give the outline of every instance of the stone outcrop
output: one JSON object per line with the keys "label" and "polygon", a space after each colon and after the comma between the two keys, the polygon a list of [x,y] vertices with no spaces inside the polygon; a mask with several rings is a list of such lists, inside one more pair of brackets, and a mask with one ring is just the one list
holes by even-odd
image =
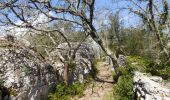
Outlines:
{"label": "stone outcrop", "polygon": [[125,68],[126,64],[126,57],[124,55],[120,54],[119,56],[118,54],[118,58],[117,61],[119,66],[124,66]]}
{"label": "stone outcrop", "polygon": [[[25,46],[20,45],[20,44],[15,42],[16,43],[11,45],[6,45],[5,47],[4,43],[2,48],[1,46],[0,53],[0,82],[3,87],[3,88],[0,89],[0,98],[2,98],[2,100],[47,100],[49,91],[56,85],[58,81],[57,80],[56,73],[53,71],[52,66],[49,65],[42,61],[36,54],[33,50],[31,50]],[[15,44],[16,44],[19,45],[21,46],[15,46]]]}
{"label": "stone outcrop", "polygon": [[135,86],[134,88],[135,92],[135,96],[136,100],[170,100],[170,89],[167,87],[165,87],[164,83],[161,77],[151,76],[147,76],[145,73],[135,72],[134,79]]}
{"label": "stone outcrop", "polygon": [[[83,42],[80,46],[79,43],[71,43],[71,55],[73,55],[74,50],[77,49],[75,53],[75,69],[69,72],[70,75],[68,76],[72,76],[74,77],[70,78],[70,81],[77,81],[82,82],[84,81],[84,77],[88,74],[89,74],[92,68],[92,64],[94,59],[94,52],[92,48],[89,44],[84,43]],[[63,43],[59,45],[58,45],[57,49],[51,53],[53,57],[60,57],[58,58],[65,60],[63,61],[67,61],[69,53],[70,48],[69,47],[67,43]],[[63,76],[64,68],[64,64],[61,62],[55,62],[55,64],[54,65],[59,72],[61,76]]]}
{"label": "stone outcrop", "polygon": [[[48,100],[48,95],[51,90],[55,87],[58,82],[62,81],[64,67],[63,63],[58,60],[57,61],[57,57],[61,58],[65,60],[66,60],[68,56],[67,56],[69,48],[67,44],[68,43],[63,43],[58,46],[57,49],[52,52],[52,60],[48,59],[49,63],[34,51],[30,44],[25,40],[19,39],[15,39],[15,41],[10,41],[5,38],[1,39],[0,40],[0,86],[0,96],[0,100]],[[92,69],[92,65],[94,57],[94,53],[93,50],[88,44],[82,43],[78,48],[76,51],[75,56],[75,62],[76,66],[75,66],[74,70],[70,70],[69,76],[71,76],[71,80],[74,81],[78,81],[83,82],[84,80],[85,75],[89,74],[91,69]],[[78,43],[71,43],[71,53],[73,53],[75,49],[78,45]],[[54,62],[53,64],[51,63]]]}

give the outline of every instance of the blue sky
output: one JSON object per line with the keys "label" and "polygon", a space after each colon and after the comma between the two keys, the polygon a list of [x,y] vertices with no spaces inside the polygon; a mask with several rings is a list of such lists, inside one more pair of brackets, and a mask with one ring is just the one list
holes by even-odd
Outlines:
{"label": "blue sky", "polygon": [[[110,13],[115,13],[119,10],[121,9],[118,8],[125,7],[126,4],[127,6],[127,2],[126,2],[122,0],[123,1],[117,0],[118,1],[120,2],[116,2],[116,0],[100,0],[96,0],[96,11],[102,12],[101,16],[103,17],[108,15]],[[129,12],[126,10],[121,10],[120,13],[119,12],[120,16],[122,22],[123,20],[125,27],[129,27],[134,26],[138,23],[136,22],[139,22],[139,18],[138,18],[134,15],[131,13],[130,15]],[[104,14],[102,11],[104,9],[108,9],[109,11]]]}
{"label": "blue sky", "polygon": [[[108,24],[107,21],[108,19],[107,18],[109,14],[114,13],[120,9],[117,9],[125,6],[129,4],[130,3],[128,3],[123,0],[96,0],[95,5],[95,10],[96,10],[95,14],[95,18],[98,19],[95,24],[98,28],[99,25],[98,25],[100,21],[104,21],[107,25]],[[130,13],[126,10],[122,10],[120,13],[121,22],[122,20],[123,22],[125,27],[132,27],[130,26],[134,27],[135,26],[140,22],[138,17],[134,16],[132,13],[128,14]],[[170,5],[170,0],[168,0],[168,1]],[[159,1],[161,0],[156,0]],[[115,2],[118,1],[120,2]]]}
{"label": "blue sky", "polygon": [[[121,8],[126,6],[131,3],[128,3],[124,0],[96,0],[96,10],[100,11],[100,10],[104,9],[108,9],[114,13],[119,9],[117,8]],[[136,16],[133,14],[128,12],[128,10],[121,10],[120,15],[120,17],[124,23],[125,27],[131,27],[131,26],[133,27],[137,25],[140,21],[140,19]],[[169,8],[170,6],[170,0],[167,0],[169,4]],[[107,11],[105,14],[104,13],[100,15],[102,15],[107,15]],[[159,1],[161,0],[155,0],[155,2]],[[120,2],[115,2],[118,1]]]}

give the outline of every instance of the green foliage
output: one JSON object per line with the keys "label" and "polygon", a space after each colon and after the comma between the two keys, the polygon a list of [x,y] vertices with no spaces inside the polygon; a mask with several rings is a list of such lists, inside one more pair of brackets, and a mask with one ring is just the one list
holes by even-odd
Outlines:
{"label": "green foliage", "polygon": [[15,89],[11,88],[9,88],[10,95],[17,96],[17,91]]}
{"label": "green foliage", "polygon": [[84,39],[86,36],[87,35],[82,32],[75,32],[71,34],[69,34],[71,35],[67,37],[69,37],[69,41],[72,42],[81,42],[83,38]]}
{"label": "green foliage", "polygon": [[136,70],[142,72],[146,72],[146,67],[150,65],[150,60],[149,59],[145,59],[139,56],[128,56],[126,59],[126,61],[128,65],[128,67],[132,67],[131,68],[134,72]]}
{"label": "green foliage", "polygon": [[92,63],[92,67],[91,65],[92,68],[90,72],[90,77],[92,77],[94,79],[96,76],[98,72],[98,71],[97,67],[98,63],[99,60],[94,60]]}
{"label": "green foliage", "polygon": [[[149,64],[149,60],[145,59],[141,58],[143,57],[135,56],[129,56],[126,58],[127,66],[121,67],[120,66],[118,70],[120,75],[120,76],[117,82],[113,87],[113,94],[116,100],[133,100],[134,98],[133,83],[133,72],[137,70],[139,71],[146,72],[146,66],[150,65]],[[113,73],[113,78],[116,78],[117,77],[115,73]]]}
{"label": "green foliage", "polygon": [[159,71],[159,77],[160,75],[163,79],[167,80],[170,80],[170,67],[166,67],[168,68],[165,68]]}
{"label": "green foliage", "polygon": [[120,76],[120,78],[119,78],[117,83],[113,86],[113,93],[116,100],[133,100],[134,99],[133,84],[133,80],[132,76],[133,78],[132,74],[126,73],[129,71],[127,70],[122,68],[120,69],[124,75]]}
{"label": "green foliage", "polygon": [[170,78],[170,62],[166,62],[160,61],[162,62],[158,63],[150,59],[143,58],[138,56],[128,56],[126,61],[131,70],[135,71],[135,70],[146,73],[151,73],[149,74],[159,76],[166,80],[169,80]]}
{"label": "green foliage", "polygon": [[[101,33],[101,34],[104,39],[103,39],[105,43],[109,48],[112,52],[123,51],[123,53],[127,55],[138,56],[147,57],[151,59],[155,59],[156,57],[160,56],[159,53],[161,50],[161,49],[158,44],[157,46],[156,44],[158,41],[156,36],[146,28],[141,29],[141,27],[133,28],[125,28],[120,20],[118,13],[113,15],[109,16],[109,23],[110,23],[107,28],[102,30]],[[165,15],[168,15],[163,13],[162,16],[162,17]],[[162,23],[166,21],[162,20],[161,19]],[[161,39],[164,41],[165,41],[165,39]],[[165,8],[167,8],[166,6]],[[167,40],[166,42],[168,42]]]}
{"label": "green foliage", "polygon": [[[48,51],[52,51],[59,43],[63,42],[63,40],[61,36],[59,35],[58,34],[58,33],[53,32],[46,34],[48,33],[42,33],[44,32],[37,34],[30,35],[32,34],[29,35],[29,34],[26,36],[25,36],[30,43],[34,46],[36,47],[34,49],[39,53],[44,56],[48,56],[47,55],[46,49]],[[50,35],[53,39],[53,40],[48,36]],[[53,43],[55,42],[56,44]]]}
{"label": "green foliage", "polygon": [[75,70],[76,68],[76,63],[74,61],[70,61],[69,66],[72,70]]}
{"label": "green foliage", "polygon": [[83,91],[84,91],[86,87],[86,83],[82,84],[84,83],[75,82],[77,83],[75,83],[71,85],[67,86],[63,83],[61,83],[57,85],[55,90],[54,93],[50,93],[49,95],[49,99],[52,100],[70,100],[71,97],[77,96],[81,97],[83,95]]}
{"label": "green foliage", "polygon": [[110,92],[105,95],[104,96],[104,100],[114,100],[114,97],[112,92]]}
{"label": "green foliage", "polygon": [[117,80],[117,75],[114,71],[112,74],[113,80]]}
{"label": "green foliage", "polygon": [[158,64],[154,62],[150,62],[150,65],[147,67],[146,72],[153,74],[151,75],[161,76],[163,79],[168,80],[170,79],[170,64],[168,63],[160,63]]}
{"label": "green foliage", "polygon": [[25,65],[24,68],[25,75],[29,75],[31,72],[27,65]]}
{"label": "green foliage", "polygon": [[133,87],[133,73],[134,69],[131,67],[121,67],[117,70],[119,70],[119,72],[121,75],[118,80],[117,82],[113,87],[113,94],[116,100],[133,100],[134,96]]}
{"label": "green foliage", "polygon": [[[92,65],[92,69],[89,76],[87,76],[85,82],[83,83],[76,82],[72,84],[67,86],[63,83],[58,84],[56,87],[54,92],[49,94],[49,99],[52,100],[71,100],[69,99],[76,96],[81,97],[83,94],[83,92],[88,84],[90,83],[91,79],[95,77],[98,71],[96,67],[97,65],[97,61],[94,61]],[[70,69],[71,67],[74,71],[75,65],[75,64],[72,60],[70,63]]]}
{"label": "green foliage", "polygon": [[[156,39],[152,36],[149,36],[150,34],[149,33],[151,32],[148,32],[144,29],[141,30],[141,28],[132,28],[128,29],[123,27],[123,26],[120,21],[119,23],[119,19],[118,15],[112,15],[114,16],[110,16],[110,25],[107,30],[102,37],[106,38],[105,42],[111,50],[116,52],[120,50],[127,55],[143,55],[143,54],[148,52],[149,51],[145,49],[148,49],[150,46],[151,39]],[[147,42],[148,44],[145,43]],[[149,37],[148,39],[148,35]],[[153,40],[152,41],[153,43]]]}
{"label": "green foliage", "polygon": [[117,83],[117,81],[120,76],[126,75],[130,74],[128,75],[133,74],[129,71],[131,71],[131,68],[130,67],[126,68],[122,66],[123,67],[119,67],[118,70],[119,74],[117,75],[114,71],[112,74],[114,81],[116,81]]}

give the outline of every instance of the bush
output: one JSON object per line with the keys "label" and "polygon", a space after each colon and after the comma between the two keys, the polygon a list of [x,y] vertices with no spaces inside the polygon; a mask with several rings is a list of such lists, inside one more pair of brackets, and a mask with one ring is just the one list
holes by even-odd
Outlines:
{"label": "bush", "polygon": [[124,75],[122,76],[121,76],[116,84],[114,85],[113,90],[114,98],[115,96],[116,100],[133,100],[134,99],[133,84],[133,80],[131,75]]}
{"label": "bush", "polygon": [[[89,76],[88,74],[85,78],[85,82],[83,83],[76,82],[67,86],[63,83],[60,83],[58,84],[52,94],[51,92],[49,95],[49,99],[52,100],[70,100],[70,98],[74,97],[78,97],[76,96],[80,97],[82,96],[84,91],[86,87],[91,81],[91,80],[95,78],[97,73],[98,73],[98,71],[96,67],[97,65],[97,61],[95,60],[92,64],[92,69],[89,74]],[[76,65],[72,60],[70,63],[70,68],[74,70],[76,66]]]}
{"label": "bush", "polygon": [[139,56],[128,56],[126,60],[126,61],[128,65],[126,66],[130,67],[131,70],[136,71],[136,70],[142,72],[146,72],[146,68],[149,66],[151,61],[149,59],[145,59]]}
{"label": "bush", "polygon": [[161,77],[165,80],[169,80],[170,78],[170,62],[166,62],[162,61],[160,63],[154,62],[156,61],[150,60],[145,58],[145,59],[141,57],[137,56],[134,57],[130,56],[128,57],[127,58],[128,67],[131,67],[131,69],[146,73],[151,73],[149,74],[159,76]]}
{"label": "bush", "polygon": [[121,75],[118,80],[117,82],[113,87],[113,94],[116,100],[132,100],[134,99],[133,84],[133,68],[131,67],[120,67],[119,70],[119,72]]}
{"label": "bush", "polygon": [[[170,62],[163,62],[158,64],[155,62],[151,60],[145,59],[141,57],[137,56],[130,56],[126,58],[127,66],[125,67],[119,67],[119,72],[120,76],[116,84],[114,85],[113,89],[113,94],[116,99],[117,100],[132,100],[134,99],[133,84],[133,73],[134,71],[138,71],[146,73],[151,73],[149,74],[154,75],[162,77],[164,79],[169,80],[170,78]],[[115,75],[117,74],[113,73],[113,78],[117,76]]]}
{"label": "bush", "polygon": [[[146,67],[145,66],[149,65],[148,61],[143,59],[142,58],[137,56],[133,57],[129,56],[128,58],[127,56],[126,63],[127,61],[127,66],[121,67],[120,66],[118,70],[120,75],[120,76],[117,82],[113,87],[113,94],[116,100],[133,100],[134,98],[133,83],[133,74],[134,76],[133,72],[137,70],[144,71],[145,71]],[[115,75],[117,74],[113,73],[113,78],[117,76]]]}
{"label": "bush", "polygon": [[90,78],[95,79],[98,72],[97,66],[99,65],[97,65],[98,63],[96,62],[100,61],[95,59],[92,63],[92,64],[91,68],[93,69],[91,69],[89,74],[88,77],[92,77]]}
{"label": "bush", "polygon": [[146,71],[147,73],[151,73],[153,75],[160,76],[161,77],[165,80],[169,80],[170,78],[170,67],[169,63],[162,63],[158,64],[154,62],[151,62],[149,66],[147,66]]}
{"label": "bush", "polygon": [[83,94],[84,89],[85,91],[86,86],[87,85],[82,83],[76,82],[74,84],[67,86],[63,83],[61,83],[57,85],[55,90],[54,93],[50,93],[49,95],[49,99],[52,100],[70,100],[71,97],[77,96],[81,97]]}

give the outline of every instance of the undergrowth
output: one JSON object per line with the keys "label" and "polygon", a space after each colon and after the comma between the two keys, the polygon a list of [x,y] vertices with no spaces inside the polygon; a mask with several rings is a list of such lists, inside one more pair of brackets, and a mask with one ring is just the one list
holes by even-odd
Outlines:
{"label": "undergrowth", "polygon": [[[126,66],[122,66],[118,68],[120,76],[116,84],[114,84],[113,89],[113,95],[115,99],[116,100],[133,100],[134,98],[133,83],[133,79],[134,71],[139,71],[145,73],[150,73],[151,75],[155,75],[163,77],[162,78],[167,80],[170,79],[170,66],[169,68],[170,63],[160,63],[158,64],[153,61],[137,56],[128,56],[126,59]],[[97,61],[98,63],[97,59],[93,64],[92,69],[90,73],[86,78],[86,81],[88,82],[83,83],[75,82],[75,83],[68,86],[66,86],[62,83],[58,84],[56,87],[55,91],[49,95],[49,99],[52,100],[70,100],[70,98],[75,97],[80,97],[83,95],[83,91],[84,91],[90,79],[91,81],[92,77],[94,79],[96,74],[98,73],[97,66]],[[114,74],[113,72],[113,79],[116,75],[115,72]]]}
{"label": "undergrowth", "polygon": [[121,75],[118,80],[116,84],[114,84],[113,89],[113,93],[115,100],[133,100],[134,96],[133,87],[133,75],[132,70],[134,70],[130,68],[120,67],[119,69],[119,73],[121,73]]}
{"label": "undergrowth", "polygon": [[86,88],[86,84],[82,84],[82,83],[77,82],[73,84],[72,84],[68,86],[67,86],[63,83],[58,84],[55,89],[54,93],[50,93],[49,96],[49,100],[71,100],[69,99],[75,96],[81,97],[83,94],[84,89]]}
{"label": "undergrowth", "polygon": [[130,55],[127,59],[128,66],[135,69],[137,71],[138,71],[151,74],[151,75],[158,76],[162,77],[164,80],[170,80],[170,62],[161,62],[159,63],[155,61],[144,58],[137,56],[133,57],[131,56]]}
{"label": "undergrowth", "polygon": [[[156,62],[145,58],[145,59],[141,57],[137,56],[128,56],[126,59],[126,66],[123,66],[119,68],[119,72],[120,76],[116,84],[114,84],[113,89],[113,94],[116,100],[134,100],[133,82],[133,80],[134,71],[139,71],[144,73],[148,73],[152,75],[160,76],[161,77],[165,80],[169,80],[170,78],[170,62],[168,62],[156,63]],[[113,79],[116,75],[115,72],[114,74],[113,72]]]}
{"label": "undergrowth", "polygon": [[[83,96],[83,93],[86,88],[91,81],[91,80],[95,78],[97,73],[98,73],[97,66],[97,60],[92,63],[92,68],[89,74],[85,76],[84,83],[76,82],[74,82],[74,83],[67,86],[63,83],[61,83],[57,84],[56,88],[55,89],[52,93],[49,94],[49,100],[70,100],[72,98],[77,97],[79,98]],[[75,70],[76,66],[73,62],[71,65],[72,70]]]}

